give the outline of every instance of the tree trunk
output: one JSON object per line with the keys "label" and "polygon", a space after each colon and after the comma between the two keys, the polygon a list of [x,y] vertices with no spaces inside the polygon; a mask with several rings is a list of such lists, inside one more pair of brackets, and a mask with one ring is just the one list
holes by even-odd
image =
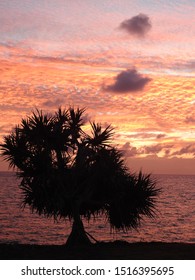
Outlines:
{"label": "tree trunk", "polygon": [[75,247],[88,245],[92,244],[86,233],[84,229],[83,223],[80,217],[79,212],[79,208],[77,203],[75,203],[74,208],[73,223],[72,230],[66,242],[66,246],[69,247]]}
{"label": "tree trunk", "polygon": [[66,246],[69,247],[76,247],[88,245],[92,244],[85,231],[84,228],[82,221],[81,222],[81,219],[79,223],[75,221],[73,223],[72,230],[66,242]]}

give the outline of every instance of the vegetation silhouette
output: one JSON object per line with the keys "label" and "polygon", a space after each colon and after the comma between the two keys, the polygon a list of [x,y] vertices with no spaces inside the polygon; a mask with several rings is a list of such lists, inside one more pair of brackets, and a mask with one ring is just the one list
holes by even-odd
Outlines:
{"label": "vegetation silhouette", "polygon": [[125,164],[121,152],[110,144],[113,136],[113,129],[110,125],[103,129],[99,123],[91,122],[91,133],[87,134],[83,129],[84,121],[84,113],[85,109],[75,109],[71,107],[66,110],[60,108],[53,115],[45,114],[41,111],[37,110],[30,116],[22,120],[20,125],[16,126],[10,135],[4,137],[4,141],[1,145],[1,153],[3,156],[16,171],[17,176],[21,179],[20,187],[23,192],[23,206],[29,205],[32,211],[42,215],[56,219],[61,218],[72,221],[72,230],[66,242],[66,246],[77,246],[81,244],[91,244],[91,235],[86,232],[83,225],[83,218],[89,219],[105,214],[108,221],[112,229],[126,231],[139,226],[143,215],[153,217],[155,213],[155,200],[159,191],[156,187],[156,183],[152,180],[150,175],[138,174],[131,174]]}

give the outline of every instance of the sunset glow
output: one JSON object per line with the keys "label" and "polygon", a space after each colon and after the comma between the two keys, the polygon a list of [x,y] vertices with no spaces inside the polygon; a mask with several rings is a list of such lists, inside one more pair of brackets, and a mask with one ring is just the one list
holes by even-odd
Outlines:
{"label": "sunset glow", "polygon": [[[130,168],[137,170],[141,168],[147,171],[157,173],[168,173],[195,174],[195,31],[195,2],[191,0],[183,1],[146,1],[138,0],[104,1],[86,0],[82,1],[42,0],[38,1],[28,0],[10,0],[0,3],[1,18],[0,23],[0,68],[1,72],[0,83],[0,106],[1,110],[0,127],[0,139],[11,131],[12,127],[20,122],[21,118],[30,114],[36,107],[47,112],[52,112],[59,107],[77,106],[86,108],[87,119],[99,122],[104,125],[111,124],[115,129],[115,144],[123,151]],[[6,170],[7,166],[2,162],[0,170]]]}

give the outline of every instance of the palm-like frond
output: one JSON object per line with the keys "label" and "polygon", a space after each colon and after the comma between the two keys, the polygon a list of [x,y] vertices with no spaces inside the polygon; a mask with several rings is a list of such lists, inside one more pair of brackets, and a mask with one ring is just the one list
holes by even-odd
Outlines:
{"label": "palm-like frond", "polygon": [[[73,140],[74,140],[78,139],[80,135],[81,127],[83,124],[84,126],[84,119],[83,121],[82,116],[85,111],[85,109],[80,109],[74,110],[74,108],[70,108],[69,111],[69,119],[68,121],[69,127],[71,131]],[[74,138],[75,136],[75,139]]]}
{"label": "palm-like frond", "polygon": [[144,215],[153,217],[155,208],[155,199],[159,192],[156,188],[155,182],[152,180],[150,175],[144,175],[140,172],[138,175],[129,173],[128,169],[125,165],[121,152],[112,146],[113,129],[110,125],[103,129],[99,123],[91,123],[91,135],[86,134],[82,128],[84,122],[82,116],[86,109],[78,109],[70,108],[66,110],[59,109],[54,115],[45,114],[41,111],[32,112],[32,116],[22,119],[20,126],[17,126],[10,135],[4,137],[4,143],[0,145],[2,155],[9,162],[11,167],[17,167],[18,171],[18,176],[22,179],[20,186],[24,194],[23,205],[28,204],[32,210],[41,215],[74,219],[75,211],[75,204],[77,207],[78,215],[89,219],[95,216],[100,215],[104,212],[107,216],[111,226],[116,229],[128,230],[130,228],[136,228]]}
{"label": "palm-like frond", "polygon": [[121,190],[112,202],[108,211],[108,218],[112,227],[118,229],[127,230],[131,228],[137,228],[140,224],[140,222],[143,216],[154,217],[155,213],[155,208],[156,196],[159,194],[160,190],[156,188],[155,182],[150,175],[144,175],[141,171],[138,175],[134,174],[127,176],[126,181],[122,187],[121,185]]}
{"label": "palm-like frond", "polygon": [[114,134],[113,132],[113,128],[109,125],[104,129],[102,128],[101,124],[93,122],[91,124],[92,129],[91,134],[92,132],[92,136],[88,136],[87,138],[88,144],[95,148],[101,148],[109,145],[112,138]]}
{"label": "palm-like frond", "polygon": [[4,137],[4,142],[5,143],[1,144],[1,153],[5,160],[9,162],[10,167],[17,167],[23,169],[26,163],[25,161],[27,156],[26,145],[25,136],[24,138],[18,126],[16,126],[13,131],[10,135]]}

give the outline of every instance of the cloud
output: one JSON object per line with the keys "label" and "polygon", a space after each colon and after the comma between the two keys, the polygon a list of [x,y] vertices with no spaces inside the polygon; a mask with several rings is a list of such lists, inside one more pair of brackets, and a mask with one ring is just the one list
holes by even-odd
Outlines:
{"label": "cloud", "polygon": [[172,156],[182,155],[187,154],[193,154],[191,155],[195,156],[195,144],[190,144],[186,146],[180,149],[180,150],[173,153],[172,152]]}
{"label": "cloud", "polygon": [[42,103],[42,106],[47,107],[59,107],[63,104],[65,104],[65,100],[61,98],[59,98],[52,100],[48,100]]}
{"label": "cloud", "polygon": [[142,151],[144,155],[145,154],[157,154],[164,150],[165,150],[166,155],[168,153],[169,155],[169,152],[166,151],[171,150],[169,149],[173,148],[173,144],[165,144],[161,143],[163,144],[156,144],[148,146],[144,146]]}
{"label": "cloud", "polygon": [[114,84],[110,85],[109,85],[106,87],[104,89],[109,91],[121,93],[132,92],[143,90],[143,89],[148,82],[152,80],[151,79],[147,77],[143,77],[142,75],[138,73],[136,69],[132,68],[134,69],[128,69],[124,71],[123,71],[116,76]]}
{"label": "cloud", "polygon": [[150,30],[152,26],[149,18],[147,15],[140,13],[140,14],[122,22],[121,23],[119,27],[119,28],[124,30],[128,32],[130,35],[134,35],[140,37],[144,37],[149,30]]}
{"label": "cloud", "polygon": [[[148,146],[143,146],[138,148],[130,144],[130,142],[126,142],[121,148],[121,150],[123,153],[125,157],[131,157],[142,156],[146,157],[151,156],[158,156],[158,154],[164,151],[164,156],[169,156],[171,151],[171,148],[173,148],[173,144],[156,144]],[[178,153],[175,154],[178,155]]]}
{"label": "cloud", "polygon": [[131,145],[129,142],[127,142],[122,146],[121,150],[126,157],[133,157],[137,155],[138,153],[139,155],[139,152],[137,148],[132,146]]}
{"label": "cloud", "polygon": [[195,123],[195,117],[191,116],[187,116],[189,117],[186,117],[185,122],[186,123]]}
{"label": "cloud", "polygon": [[145,146],[144,149],[144,153],[147,154],[156,154],[160,152],[164,147],[160,144],[155,144],[157,145]]}
{"label": "cloud", "polygon": [[128,158],[135,158],[135,157],[139,158],[139,157],[143,158],[160,157],[169,158],[173,158],[174,156],[181,157],[195,157],[195,144],[193,143],[186,145],[183,142],[183,147],[176,145],[173,143],[164,143],[156,144],[145,146],[136,147],[129,142],[127,142],[121,146],[121,150],[125,157]]}
{"label": "cloud", "polygon": [[166,134],[158,134],[156,137],[156,139],[161,139],[166,137]]}

